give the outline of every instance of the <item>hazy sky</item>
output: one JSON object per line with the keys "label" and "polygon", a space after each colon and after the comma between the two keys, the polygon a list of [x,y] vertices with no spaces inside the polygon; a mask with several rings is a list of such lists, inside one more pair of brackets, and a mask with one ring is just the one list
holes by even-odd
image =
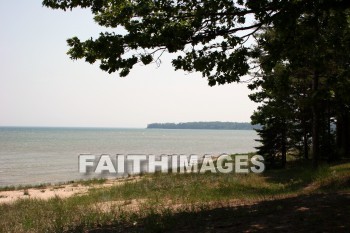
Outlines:
{"label": "hazy sky", "polygon": [[103,127],[144,127],[149,123],[158,122],[217,121],[250,121],[250,116],[256,106],[248,97],[249,91],[245,84],[229,84],[221,86],[209,87],[206,80],[196,73],[188,74],[182,71],[175,71],[170,63],[171,58],[167,55],[162,58],[162,64],[159,69],[154,65],[145,66],[137,65],[126,78],[120,78],[117,73],[111,74],[106,73],[99,69],[98,64],[91,65],[81,60],[72,62],[66,54],[68,47],[65,39],[75,36],[85,40],[105,30],[94,23],[90,10],[75,10],[68,12],[43,8],[40,0],[33,1],[23,0],[0,0],[0,126],[70,126]]}

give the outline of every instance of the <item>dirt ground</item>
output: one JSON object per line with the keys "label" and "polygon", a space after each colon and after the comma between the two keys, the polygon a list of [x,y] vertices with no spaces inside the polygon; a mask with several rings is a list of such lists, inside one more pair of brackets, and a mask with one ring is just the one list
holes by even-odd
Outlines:
{"label": "dirt ground", "polygon": [[[342,192],[340,193],[313,194],[276,200],[264,201],[250,205],[222,207],[195,213],[187,212],[180,212],[167,217],[155,219],[143,219],[141,223],[136,226],[102,226],[86,231],[90,233],[115,232],[181,232],[185,233],[190,232],[284,232],[292,233],[297,232],[327,232],[331,233],[336,232],[350,232],[350,192]],[[159,228],[149,229],[147,222],[156,220],[159,224]]]}

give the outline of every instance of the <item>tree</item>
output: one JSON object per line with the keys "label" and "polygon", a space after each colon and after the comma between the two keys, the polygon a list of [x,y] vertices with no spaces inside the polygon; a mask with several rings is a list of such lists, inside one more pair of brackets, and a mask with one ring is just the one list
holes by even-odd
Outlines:
{"label": "tree", "polygon": [[[286,112],[285,106],[277,106],[273,103],[281,98],[293,106],[292,122],[285,126],[291,132],[289,140],[294,146],[290,145],[291,149],[301,143],[304,148],[304,155],[308,155],[308,133],[311,118],[312,124],[312,134],[313,160],[316,167],[320,157],[326,157],[329,161],[335,159],[335,153],[334,133],[338,135],[338,146],[344,142],[341,138],[347,138],[349,130],[347,122],[343,130],[342,120],[347,118],[348,113],[346,95],[342,95],[344,99],[337,101],[337,93],[343,93],[344,87],[348,88],[349,76],[344,74],[344,70],[349,70],[349,62],[349,51],[344,42],[348,37],[349,29],[348,10],[325,10],[320,14],[319,9],[315,10],[310,11],[305,13],[288,27],[284,27],[276,25],[272,28],[267,29],[259,38],[259,45],[257,49],[260,54],[258,62],[261,69],[262,79],[255,82],[252,88],[263,88],[260,95],[265,94],[265,99],[253,99],[254,101],[263,103],[257,114],[263,114],[266,109],[274,109],[269,111],[270,116],[277,118],[281,115],[279,111]],[[276,92],[274,85],[266,85],[271,75],[275,81],[279,79],[278,71],[281,63],[290,70],[289,74],[290,86],[288,94],[283,97]],[[336,133],[332,128],[335,120],[339,126]],[[258,118],[258,122],[264,125],[264,119]],[[261,142],[270,145],[266,138]],[[333,85],[336,83],[342,83],[343,87]],[[339,151],[346,151],[344,144]],[[271,130],[265,126],[265,130]],[[283,132],[284,128],[278,131]]]}
{"label": "tree", "polygon": [[99,25],[114,28],[121,26],[126,30],[127,34],[101,33],[99,38],[82,42],[76,37],[69,39],[68,43],[71,48],[68,52],[72,59],[84,58],[88,63],[94,63],[100,59],[100,68],[110,73],[120,70],[120,76],[126,76],[137,62],[141,62],[146,65],[152,62],[158,62],[162,53],[166,51],[170,53],[183,52],[172,61],[175,69],[182,69],[186,71],[198,71],[208,78],[210,85],[221,84],[237,81],[248,72],[248,49],[244,44],[244,40],[250,36],[251,31],[241,37],[235,34],[240,31],[257,30],[261,27],[262,23],[245,24],[246,18],[254,12],[244,7],[243,1],[234,2],[227,0],[218,2],[209,0],[203,1],[173,1],[169,0],[157,1],[149,0],[127,1],[110,1],[68,0],[64,1],[44,0],[43,4],[51,8],[67,10],[76,7],[90,7],[96,21]]}
{"label": "tree", "polygon": [[295,106],[292,98],[291,91],[292,87],[290,71],[287,64],[278,63],[271,72],[263,72],[261,79],[257,80],[249,86],[252,89],[260,88],[261,90],[248,96],[255,102],[262,103],[254,113],[252,116],[252,123],[262,125],[262,129],[258,129],[257,131],[260,136],[262,145],[258,147],[258,153],[264,156],[266,161],[273,167],[277,166],[276,160],[280,161],[279,165],[284,168],[286,164],[287,151],[292,147],[291,144],[290,136],[293,132],[293,126]]}
{"label": "tree", "polygon": [[[126,0],[44,0],[42,5],[56,9],[69,10],[77,7],[90,8],[98,25],[113,28],[121,27],[125,29],[126,34],[107,33],[101,33],[99,38],[82,42],[76,37],[67,40],[71,48],[68,52],[72,59],[84,59],[91,64],[100,59],[100,68],[110,73],[120,70],[120,76],[126,76],[135,64],[139,62],[146,64],[159,61],[159,55],[166,51],[170,53],[182,52],[183,53],[173,60],[173,64],[176,69],[201,72],[204,77],[208,78],[209,85],[221,84],[239,81],[240,77],[248,73],[249,47],[244,42],[264,25],[281,24],[300,15],[302,11],[309,9],[312,1],[291,1],[263,0],[259,1],[229,0],[218,1],[208,0],[191,1],[187,0],[174,1],[170,0],[138,0],[134,1]],[[318,7],[322,8],[350,6],[348,2],[344,0],[333,1],[328,0]],[[257,20],[248,20],[249,17]]]}
{"label": "tree", "polygon": [[[324,30],[325,20],[331,11],[349,9],[350,2],[346,0],[288,0],[284,1],[276,0],[221,0],[177,0],[67,0],[44,0],[42,5],[56,9],[68,10],[77,7],[90,8],[97,23],[102,26],[113,28],[122,27],[126,33],[120,34],[106,32],[100,34],[99,38],[82,41],[76,37],[67,40],[70,49],[68,53],[72,59],[84,59],[91,64],[99,60],[101,69],[111,73],[120,70],[120,76],[127,76],[136,63],[141,62],[146,65],[154,62],[159,63],[161,55],[166,51],[178,55],[171,63],[177,69],[200,72],[206,78],[211,86],[218,84],[237,82],[253,68],[250,61],[258,56],[253,48],[252,38],[263,28],[272,27],[278,31],[281,38],[275,42],[270,50],[272,61],[279,61],[287,58],[292,61],[294,65],[298,65],[297,57],[300,51],[312,74],[312,133],[313,155],[316,166],[320,149],[320,124],[321,112],[319,98],[320,83],[324,73],[322,69],[326,63],[326,57],[327,53],[323,53],[323,49],[328,47],[325,38],[320,36]],[[308,37],[309,47],[301,46],[305,41],[301,42],[301,38],[295,37],[294,32],[298,32],[300,28],[305,31],[301,34],[303,38]]]}

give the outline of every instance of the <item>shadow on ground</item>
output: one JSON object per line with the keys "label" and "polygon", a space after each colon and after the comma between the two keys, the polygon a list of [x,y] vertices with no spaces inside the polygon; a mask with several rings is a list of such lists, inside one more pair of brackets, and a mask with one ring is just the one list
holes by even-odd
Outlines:
{"label": "shadow on ground", "polygon": [[[95,233],[112,232],[308,232],[350,232],[350,193],[344,192],[342,193],[312,194],[279,200],[263,201],[256,204],[243,206],[221,208],[217,208],[195,212],[183,212],[163,214],[162,215],[154,214],[146,215],[149,216],[131,224],[117,224],[106,226],[100,226],[83,232]],[[80,232],[76,229],[70,232]]]}

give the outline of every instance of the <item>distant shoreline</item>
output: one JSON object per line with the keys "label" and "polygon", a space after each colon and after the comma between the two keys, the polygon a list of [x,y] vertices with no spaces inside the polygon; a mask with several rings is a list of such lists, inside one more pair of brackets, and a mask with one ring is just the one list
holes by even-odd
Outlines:
{"label": "distant shoreline", "polygon": [[195,122],[173,123],[152,123],[147,125],[147,129],[194,129],[213,130],[253,130],[261,127],[258,125],[252,125],[251,123],[245,122],[224,122],[216,121],[214,122]]}

